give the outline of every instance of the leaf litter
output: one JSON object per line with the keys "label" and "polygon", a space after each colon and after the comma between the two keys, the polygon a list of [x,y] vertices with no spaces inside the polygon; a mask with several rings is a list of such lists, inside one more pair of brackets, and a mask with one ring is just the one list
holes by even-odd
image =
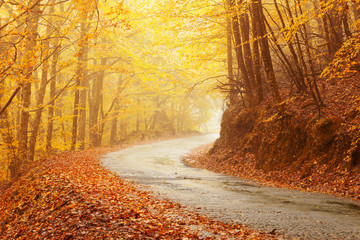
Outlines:
{"label": "leaf litter", "polygon": [[252,230],[242,225],[223,223],[197,213],[179,204],[166,200],[160,200],[143,190],[139,190],[137,185],[130,181],[124,180],[105,169],[101,166],[100,159],[103,154],[120,148],[97,148],[79,152],[67,152],[52,156],[35,162],[15,181],[5,189],[0,191],[0,239],[185,239],[280,239],[279,235]]}

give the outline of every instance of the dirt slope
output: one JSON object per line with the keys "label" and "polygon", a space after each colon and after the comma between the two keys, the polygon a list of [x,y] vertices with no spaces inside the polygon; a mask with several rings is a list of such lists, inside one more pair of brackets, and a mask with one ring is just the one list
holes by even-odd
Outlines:
{"label": "dirt slope", "polygon": [[[360,86],[358,78],[350,78],[319,82],[324,104],[320,116],[308,96],[295,94],[288,98],[283,104],[285,111],[279,114],[278,107],[273,105],[270,98],[258,107],[250,109],[244,109],[240,106],[232,106],[227,109],[223,116],[220,137],[208,153],[204,152],[190,156],[192,165],[250,179],[256,179],[268,184],[304,190],[329,193],[360,200]],[[283,91],[283,95],[290,94]]]}

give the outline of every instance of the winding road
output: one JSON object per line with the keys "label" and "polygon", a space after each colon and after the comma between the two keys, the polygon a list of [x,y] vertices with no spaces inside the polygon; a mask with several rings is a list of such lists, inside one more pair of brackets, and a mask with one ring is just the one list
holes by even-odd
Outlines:
{"label": "winding road", "polygon": [[187,206],[192,207],[201,213],[209,215],[219,220],[244,224],[256,229],[283,234],[288,238],[309,239],[360,239],[360,204],[353,201],[322,194],[302,192],[261,186],[255,183],[191,167],[182,161],[182,157],[195,147],[213,142],[218,136],[217,134],[199,136],[172,140],[136,146],[108,154],[102,158],[103,165],[123,178],[133,180],[141,185],[145,185],[161,197],[173,200]]}

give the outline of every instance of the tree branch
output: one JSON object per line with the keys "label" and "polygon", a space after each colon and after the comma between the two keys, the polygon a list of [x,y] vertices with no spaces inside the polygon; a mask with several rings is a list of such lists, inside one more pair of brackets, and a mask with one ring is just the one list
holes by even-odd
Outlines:
{"label": "tree branch", "polygon": [[11,96],[8,101],[1,110],[0,113],[0,115],[4,113],[7,108],[11,103],[19,91],[21,87],[21,85],[19,85],[15,90]]}

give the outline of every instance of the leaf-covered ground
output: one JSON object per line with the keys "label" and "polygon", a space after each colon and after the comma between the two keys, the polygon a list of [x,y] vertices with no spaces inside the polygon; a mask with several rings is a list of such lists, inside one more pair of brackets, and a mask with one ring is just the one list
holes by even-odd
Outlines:
{"label": "leaf-covered ground", "polygon": [[0,239],[277,239],[279,236],[252,231],[242,225],[231,225],[212,220],[193,212],[188,209],[170,201],[159,200],[144,191],[138,190],[134,183],[121,179],[103,168],[100,163],[100,157],[107,152],[117,150],[108,148],[102,148],[76,152],[68,152],[37,161],[15,182],[5,190],[1,190],[0,205]]}
{"label": "leaf-covered ground", "polygon": [[301,171],[295,171],[290,166],[281,170],[266,172],[260,169],[255,168],[256,162],[253,154],[247,154],[243,155],[234,153],[228,150],[224,150],[220,151],[215,154],[209,155],[208,152],[211,146],[207,145],[196,149],[186,157],[186,162],[192,166],[209,170],[250,180],[255,180],[262,184],[269,186],[287,188],[305,191],[319,192],[344,197],[351,198],[354,200],[360,200],[360,172],[350,171],[340,166],[328,173],[326,164],[316,164],[304,178]]}

